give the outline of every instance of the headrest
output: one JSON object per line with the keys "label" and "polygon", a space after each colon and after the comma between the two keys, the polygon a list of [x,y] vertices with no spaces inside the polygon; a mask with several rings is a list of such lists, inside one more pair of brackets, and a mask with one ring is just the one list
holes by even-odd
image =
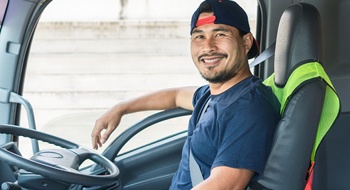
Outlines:
{"label": "headrest", "polygon": [[290,6],[286,9],[282,15],[280,21],[277,34],[276,43],[274,71],[275,73],[275,84],[278,86],[284,86],[293,70],[300,65],[309,61],[318,61],[322,59],[322,43],[321,24],[320,15],[317,9],[309,4],[301,3]]}

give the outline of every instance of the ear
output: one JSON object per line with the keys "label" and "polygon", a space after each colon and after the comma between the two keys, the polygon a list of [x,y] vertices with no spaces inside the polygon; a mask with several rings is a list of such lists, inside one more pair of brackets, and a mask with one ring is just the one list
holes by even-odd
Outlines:
{"label": "ear", "polygon": [[254,39],[252,34],[250,33],[246,33],[248,34],[243,35],[244,45],[246,53],[247,54],[252,46],[253,44],[253,39]]}

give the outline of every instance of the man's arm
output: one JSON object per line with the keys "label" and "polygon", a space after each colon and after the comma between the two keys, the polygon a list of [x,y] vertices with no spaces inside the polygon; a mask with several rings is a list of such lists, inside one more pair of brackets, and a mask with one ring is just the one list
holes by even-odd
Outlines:
{"label": "man's arm", "polygon": [[[118,126],[123,115],[136,112],[150,110],[164,110],[179,107],[190,110],[193,110],[192,100],[196,87],[184,87],[180,88],[175,88],[162,90],[120,103],[116,105],[111,108],[99,118],[97,120],[91,135],[93,148],[97,149],[102,146],[102,144],[106,142],[110,135],[116,128]],[[107,130],[101,135],[103,129]]]}
{"label": "man's arm", "polygon": [[250,170],[244,169],[225,167],[227,166],[219,166],[212,169],[210,175],[207,179],[203,181],[193,188],[193,190],[244,190],[253,176],[254,172]]}

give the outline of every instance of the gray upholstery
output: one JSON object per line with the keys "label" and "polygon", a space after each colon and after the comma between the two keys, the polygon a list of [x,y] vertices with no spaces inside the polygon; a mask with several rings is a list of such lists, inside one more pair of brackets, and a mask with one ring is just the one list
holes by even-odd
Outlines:
{"label": "gray upholstery", "polygon": [[278,29],[278,33],[276,39],[275,61],[274,68],[276,85],[280,86],[284,86],[289,76],[294,69],[294,68],[308,60],[319,60],[322,56],[322,51],[321,22],[319,13],[316,8],[308,4],[295,4],[285,10],[281,18]]}
{"label": "gray upholstery", "polygon": [[[251,189],[272,189],[295,190],[304,188],[311,155],[325,96],[326,84],[321,80],[308,80],[292,95],[286,106],[285,111],[275,133],[274,142],[263,176],[257,183],[263,186]],[[299,66],[310,61],[314,61],[321,60],[322,44],[320,15],[314,7],[308,4],[301,3],[293,5],[286,9],[282,16],[279,24],[276,42],[275,61],[275,84],[280,87],[285,85],[291,73]]]}

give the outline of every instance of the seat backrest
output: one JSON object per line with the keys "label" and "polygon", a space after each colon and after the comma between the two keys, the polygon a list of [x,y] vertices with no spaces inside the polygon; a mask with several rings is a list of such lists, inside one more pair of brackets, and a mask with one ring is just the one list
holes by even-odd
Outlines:
{"label": "seat backrest", "polygon": [[[314,141],[320,141],[333,123],[339,112],[339,101],[334,92],[330,81],[321,64],[322,56],[322,47],[321,24],[320,15],[316,8],[309,4],[301,3],[292,5],[285,10],[280,20],[276,41],[275,60],[274,68],[275,73],[265,81],[265,84],[270,85],[281,103],[281,119],[275,133],[273,146],[267,162],[264,174],[256,184],[264,189],[282,189],[287,190],[304,189],[310,163],[310,157],[313,161],[314,153],[320,143]],[[331,111],[335,110],[333,119],[329,120],[325,120],[323,116],[328,110],[330,100],[337,102],[335,107],[331,107]]]}

